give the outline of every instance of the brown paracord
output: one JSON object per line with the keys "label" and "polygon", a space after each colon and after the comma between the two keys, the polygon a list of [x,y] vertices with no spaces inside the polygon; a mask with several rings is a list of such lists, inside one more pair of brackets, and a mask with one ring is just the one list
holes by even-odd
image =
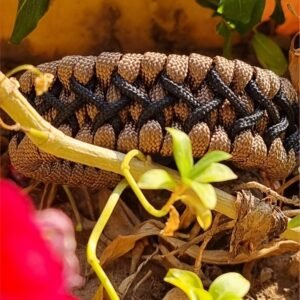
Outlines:
{"label": "brown paracord", "polygon": [[[33,87],[34,75],[28,71],[20,77],[21,90],[30,102],[43,117],[65,133],[80,140],[100,146],[124,152],[134,149],[139,149],[145,153],[163,157],[172,155],[171,139],[164,127],[174,127],[185,131],[191,138],[194,158],[198,158],[204,155],[207,151],[222,150],[232,154],[232,161],[240,168],[264,170],[271,178],[284,178],[292,171],[296,164],[296,155],[299,151],[298,108],[298,96],[288,80],[277,76],[271,71],[253,67],[239,60],[230,61],[222,57],[211,58],[196,54],[187,55],[166,55],[157,53],[135,54],[103,53],[96,57],[69,56],[57,61],[40,65],[39,70],[53,74],[55,79],[49,91],[41,96],[36,96]],[[9,149],[12,163],[20,172],[43,181],[74,185],[86,185],[91,187],[112,186],[120,179],[118,175],[62,160],[38,150],[27,137],[17,134],[11,141]]]}

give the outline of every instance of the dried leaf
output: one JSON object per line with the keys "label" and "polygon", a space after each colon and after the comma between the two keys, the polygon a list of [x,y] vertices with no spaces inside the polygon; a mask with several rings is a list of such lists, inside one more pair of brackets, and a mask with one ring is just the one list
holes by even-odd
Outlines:
{"label": "dried leaf", "polygon": [[282,233],[287,227],[287,223],[288,219],[279,208],[271,206],[272,205],[253,196],[250,191],[241,190],[243,192],[238,193],[236,202],[238,214],[237,221],[232,233],[230,244],[230,254],[234,257],[243,252],[249,254],[262,248],[266,244]]}
{"label": "dried leaf", "polygon": [[121,283],[118,289],[122,296],[123,299],[134,281],[145,265],[149,264],[148,263],[153,257],[155,255],[158,253],[158,248],[150,255],[149,255],[145,261],[141,263],[135,273],[132,274],[125,278]]}
{"label": "dried leaf", "polygon": [[160,233],[166,236],[173,236],[175,231],[179,228],[180,221],[179,214],[173,205],[172,207],[171,205],[169,213],[169,217],[166,223],[166,224],[165,228]]}
{"label": "dried leaf", "polygon": [[141,224],[134,234],[128,235],[121,235],[116,238],[105,248],[100,257],[100,261],[103,266],[110,263],[116,259],[124,255],[133,249],[137,241],[148,236],[155,235],[159,235],[160,232],[163,226],[161,222],[155,220],[151,220],[142,224]]}
{"label": "dried leaf", "polygon": [[293,38],[291,42],[290,50],[289,51],[289,70],[291,78],[292,83],[297,92],[300,92],[300,33],[297,33]]}

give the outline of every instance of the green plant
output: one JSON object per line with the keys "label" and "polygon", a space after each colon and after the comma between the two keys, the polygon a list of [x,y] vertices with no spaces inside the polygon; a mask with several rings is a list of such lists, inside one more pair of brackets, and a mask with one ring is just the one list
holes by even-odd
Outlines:
{"label": "green plant", "polygon": [[222,151],[213,151],[208,153],[194,165],[191,142],[188,136],[182,131],[172,128],[167,128],[167,130],[172,137],[173,143],[173,155],[181,177],[180,182],[176,182],[174,178],[164,170],[156,169],[151,170],[143,174],[138,182],[138,186],[143,189],[166,189],[171,191],[172,193],[167,203],[163,209],[168,210],[176,201],[180,200],[184,202],[197,217],[198,222],[202,228],[206,229],[210,226],[212,218],[211,214],[211,210],[215,208],[217,199],[215,191],[213,187],[210,183],[215,182],[219,182],[237,178],[230,168],[218,162],[231,158],[231,155]]}
{"label": "green plant", "polygon": [[289,220],[288,224],[288,228],[290,229],[292,228],[296,228],[300,229],[300,215],[298,215],[296,216],[290,220]]}
{"label": "green plant", "polygon": [[182,290],[188,296],[190,300],[238,300],[243,298],[248,292],[250,287],[250,283],[243,276],[238,273],[231,272],[223,274],[216,278],[211,284],[208,291],[204,289],[203,285],[199,277],[194,273],[190,271],[183,270],[177,269],[170,269],[164,279],[165,281],[174,285]]}
{"label": "green plant", "polygon": [[39,21],[48,10],[50,4],[50,0],[19,0],[16,18],[12,34],[10,40],[12,43],[17,44],[21,42],[25,37],[35,29]]}
{"label": "green plant", "polygon": [[[245,35],[251,32],[250,41],[258,60],[263,67],[270,69],[279,75],[281,75],[285,73],[287,69],[287,61],[280,47],[269,37],[257,31],[257,27],[261,22],[266,2],[265,0],[195,0],[201,5],[213,10],[213,16],[220,16],[222,20],[217,27],[217,31],[224,39],[223,55],[227,57],[231,57],[232,47],[232,38],[233,32],[237,32],[241,35]],[[278,24],[282,24],[285,20],[280,0],[277,0],[273,14],[271,16],[272,20]]]}
{"label": "green plant", "polygon": [[[89,262],[108,293],[111,299],[119,299],[117,294],[101,266],[96,254],[96,248],[102,232],[115,207],[122,192],[129,185],[133,190],[143,206],[149,213],[157,217],[162,217],[170,212],[170,218],[163,233],[172,235],[179,224],[177,210],[173,207],[173,203],[178,200],[182,200],[185,204],[193,209],[201,226],[206,229],[211,225],[211,209],[215,208],[216,200],[216,194],[214,188],[207,182],[214,182],[228,180],[236,178],[236,175],[226,166],[217,162],[230,158],[230,155],[221,151],[215,151],[207,154],[194,165],[193,161],[191,141],[187,135],[181,131],[173,128],[167,128],[173,139],[173,155],[181,176],[181,182],[178,184],[167,171],[160,169],[153,169],[146,172],[142,175],[138,184],[135,181],[129,171],[129,162],[135,155],[144,160],[144,156],[139,150],[131,150],[125,157],[121,166],[122,171],[126,180],[122,180],[116,187],[107,202],[91,234],[87,247],[87,257]],[[160,210],[155,209],[147,200],[144,196],[139,187],[146,189],[165,189],[173,191],[172,195],[166,205]]]}

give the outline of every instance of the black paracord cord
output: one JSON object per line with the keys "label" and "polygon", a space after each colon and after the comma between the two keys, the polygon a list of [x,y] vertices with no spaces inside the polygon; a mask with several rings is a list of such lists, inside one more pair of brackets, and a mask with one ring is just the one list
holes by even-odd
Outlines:
{"label": "black paracord cord", "polygon": [[243,118],[237,119],[234,123],[231,132],[231,138],[233,138],[239,134],[241,132],[248,129],[252,129],[263,116],[264,112],[263,110],[259,109],[257,109],[253,114]]}
{"label": "black paracord cord", "polygon": [[279,123],[280,119],[279,114],[275,105],[262,94],[254,80],[250,80],[247,85],[246,84],[245,90],[252,99],[267,111],[269,117],[273,125],[274,124]]}
{"label": "black paracord cord", "polygon": [[149,106],[151,103],[151,101],[146,93],[143,92],[139,89],[125,80],[118,74],[114,74],[112,78],[112,82],[115,86],[119,88],[120,92],[126,96],[127,97],[140,103],[143,107],[143,108]]}
{"label": "black paracord cord", "polygon": [[184,127],[188,133],[192,128],[192,127],[198,123],[199,122],[203,121],[209,116],[210,112],[219,107],[222,103],[222,99],[217,97],[212,100],[208,102],[201,104],[201,106],[196,108],[191,114],[191,115],[187,120],[185,123]]}
{"label": "black paracord cord", "polygon": [[[87,88],[83,86],[74,79],[76,78],[71,78],[71,88],[75,94],[85,100],[86,103],[90,103],[96,106],[99,111],[94,120],[92,126],[92,132],[95,133],[99,127],[101,127],[104,123],[113,118],[117,117],[118,112],[122,110],[126,106],[132,101],[127,97],[123,97],[117,101],[113,102],[107,102],[103,99],[95,95]],[[115,125],[113,126],[117,133],[120,129],[120,122],[114,122]]]}
{"label": "black paracord cord", "polygon": [[151,101],[148,95],[133,84],[129,83],[118,74],[113,74],[112,82],[121,92],[121,99],[110,103],[106,101],[105,97],[96,96],[93,90],[97,82],[91,81],[85,86],[81,84],[72,76],[70,79],[70,87],[76,96],[74,101],[68,104],[63,103],[58,98],[63,86],[60,82],[54,84],[50,91],[41,96],[42,100],[41,105],[35,105],[40,114],[44,114],[53,107],[59,112],[52,123],[56,128],[67,121],[71,125],[73,137],[79,129],[79,125],[75,113],[86,104],[92,104],[96,106],[99,112],[93,120],[92,131],[94,134],[104,123],[109,122],[113,127],[116,133],[120,132],[122,124],[118,114],[121,110],[130,104],[132,100],[136,101],[142,105],[143,111],[137,122],[137,128],[140,129],[149,119],[156,119],[164,128],[164,120],[162,110],[172,105],[180,99],[184,100],[191,109],[191,114],[184,124],[184,128],[188,133],[194,125],[201,121],[205,120],[213,110],[217,109],[222,103],[224,99],[228,99],[231,104],[240,118],[235,121],[231,130],[231,137],[232,139],[244,130],[252,129],[262,117],[264,112],[262,108],[266,110],[270,118],[272,125],[265,131],[264,140],[269,148],[273,140],[285,132],[290,134],[285,139],[284,145],[287,151],[291,149],[299,150],[299,131],[295,123],[295,115],[291,104],[287,99],[281,89],[274,97],[274,101],[286,116],[279,118],[279,113],[275,105],[262,94],[254,80],[250,81],[244,89],[258,106],[254,113],[250,114],[246,107],[236,94],[224,83],[215,69],[211,69],[207,74],[206,81],[210,88],[214,91],[217,96],[212,100],[204,103],[197,100],[190,91],[189,89],[174,82],[163,73],[158,77],[157,81],[160,81],[168,94],[162,99],[157,101]]}
{"label": "black paracord cord", "polygon": [[280,122],[270,127],[265,131],[264,138],[266,145],[269,147],[274,140],[278,137],[284,132],[285,132],[289,125],[289,123],[287,119],[288,118],[284,116],[280,121]]}
{"label": "black paracord cord", "polygon": [[186,89],[183,85],[180,85],[176,83],[167,77],[166,75],[162,74],[160,77],[164,88],[167,91],[171,94],[177,97],[177,99],[183,99],[190,107],[194,108],[199,106],[200,105],[199,103],[194,97],[191,92]]}
{"label": "black paracord cord", "polygon": [[286,151],[290,151],[291,149],[295,149],[294,150],[297,155],[300,151],[300,133],[298,128],[295,128],[295,131],[285,139],[284,146],[286,150]]}
{"label": "black paracord cord", "polygon": [[206,79],[208,84],[216,94],[220,95],[223,99],[227,98],[233,107],[234,107],[237,114],[239,118],[245,117],[249,115],[249,113],[246,107],[240,100],[238,96],[224,83],[215,69],[211,69],[207,74]]}
{"label": "black paracord cord", "polygon": [[276,103],[282,110],[286,115],[289,123],[289,128],[293,128],[295,124],[295,115],[290,102],[288,100],[281,89],[280,89],[273,99],[274,103]]}

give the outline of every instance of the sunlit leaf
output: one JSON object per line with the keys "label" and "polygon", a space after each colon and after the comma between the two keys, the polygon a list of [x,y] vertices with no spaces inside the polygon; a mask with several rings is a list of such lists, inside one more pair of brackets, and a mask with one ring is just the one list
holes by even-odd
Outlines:
{"label": "sunlit leaf", "polygon": [[255,6],[256,0],[221,0],[217,12],[222,15],[223,15],[225,19],[233,20],[246,24],[250,22],[253,10]]}
{"label": "sunlit leaf", "polygon": [[236,295],[232,292],[224,292],[226,293],[222,294],[222,296],[217,299],[219,300],[243,300],[243,298]]}
{"label": "sunlit leaf", "polygon": [[[243,297],[247,294],[250,288],[250,284],[248,280],[247,280],[241,275],[238,273],[230,272],[221,275],[215,279],[212,283],[209,288],[209,292],[213,297],[213,299],[239,299],[238,297],[242,298]],[[228,296],[233,296],[234,294],[236,298],[228,298]]]}
{"label": "sunlit leaf", "polygon": [[190,179],[196,179],[210,164],[219,162],[231,158],[231,155],[225,152],[221,151],[213,151],[206,154],[195,164],[190,173],[189,176]]}
{"label": "sunlit leaf", "polygon": [[196,181],[204,183],[215,182],[220,182],[235,179],[237,178],[236,174],[228,167],[226,165],[219,163],[211,163],[196,179]]}
{"label": "sunlit leaf", "polygon": [[39,21],[48,10],[50,0],[19,0],[18,9],[13,31],[10,40],[12,43],[17,44],[21,42],[23,38],[27,36],[31,32],[35,29]]}
{"label": "sunlit leaf", "polygon": [[173,148],[173,155],[178,169],[182,177],[186,177],[189,173],[193,167],[193,163],[192,148],[190,140],[187,134],[177,129],[173,128],[167,128],[167,130],[170,134],[172,136]]}
{"label": "sunlit leaf", "polygon": [[300,227],[300,215],[297,215],[288,222],[288,228],[295,228]]}
{"label": "sunlit leaf", "polygon": [[190,271],[183,270],[171,268],[168,272],[164,279],[167,282],[179,288],[192,300],[213,300],[213,299],[209,293],[203,289],[203,286],[201,281],[199,277],[194,273]]}
{"label": "sunlit leaf", "polygon": [[217,198],[216,193],[212,185],[207,183],[202,183],[194,181],[192,181],[190,186],[199,198],[200,198],[202,203],[205,207],[210,209],[214,209],[217,201]]}
{"label": "sunlit leaf", "polygon": [[144,173],[140,178],[138,182],[138,186],[143,189],[166,189],[171,191],[175,189],[176,184],[172,177],[164,170],[160,169],[153,169]]}
{"label": "sunlit leaf", "polygon": [[255,26],[261,22],[261,21],[265,6],[265,0],[250,0],[253,1],[255,3],[254,5],[250,19],[251,20],[247,23],[245,23],[238,21],[234,21],[234,23],[236,27],[236,31],[240,33],[240,34],[244,34],[247,33],[252,30]]}
{"label": "sunlit leaf", "polygon": [[282,75],[286,72],[287,68],[287,61],[281,49],[272,39],[265,35],[258,32],[256,32],[253,37],[252,41],[252,45],[256,54],[258,60],[262,66],[273,71],[278,75]]}
{"label": "sunlit leaf", "polygon": [[210,210],[208,209],[200,211],[199,211],[196,218],[197,218],[197,221],[201,228],[204,228],[202,229],[207,230],[210,226],[212,222],[212,215]]}
{"label": "sunlit leaf", "polygon": [[185,192],[184,196],[182,196],[182,201],[193,211],[197,218],[197,220],[200,226],[205,230],[211,225],[212,219],[212,215],[210,209],[206,208],[198,197],[196,193],[191,189],[190,189]]}

